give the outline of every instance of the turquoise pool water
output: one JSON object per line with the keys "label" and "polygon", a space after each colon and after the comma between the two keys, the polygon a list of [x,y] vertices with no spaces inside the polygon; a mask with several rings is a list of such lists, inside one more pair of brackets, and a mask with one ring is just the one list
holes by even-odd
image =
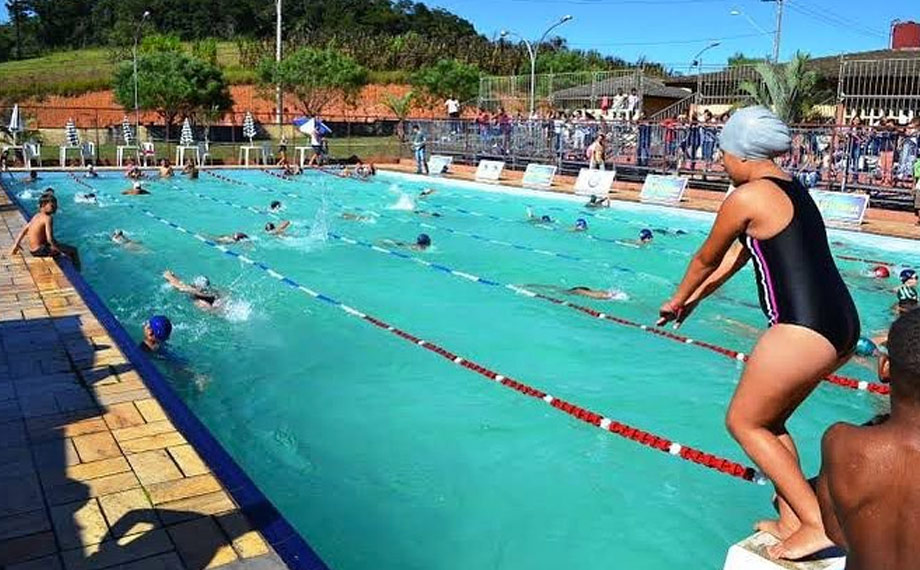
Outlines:
{"label": "turquoise pool water", "polygon": [[[572,568],[631,568],[720,567],[728,545],[748,534],[752,520],[769,515],[770,489],[721,474],[601,431],[501,386],[314,298],[143,213],[142,209],[206,237],[244,231],[254,240],[228,247],[297,282],[508,376],[611,418],[724,457],[749,463],[723,428],[723,415],[741,366],[719,354],[604,321],[496,285],[586,286],[624,291],[627,301],[571,300],[615,316],[650,324],[710,225],[707,215],[621,204],[588,216],[578,203],[559,197],[487,192],[457,184],[384,175],[367,184],[313,172],[288,182],[260,172],[222,171],[235,185],[204,174],[197,182],[179,178],[149,181],[150,196],[121,197],[127,181],[113,172],[87,182],[98,192],[98,204],[77,203],[74,196],[91,191],[64,174],[44,174],[39,187],[11,186],[31,209],[42,186],[54,186],[62,204],[55,224],[60,239],[80,246],[84,275],[124,325],[139,339],[142,322],[153,313],[167,313],[176,325],[170,347],[187,365],[162,368],[187,403],[331,567],[339,569]],[[748,352],[763,322],[749,268],[698,311],[682,330],[687,336]],[[791,421],[808,472],[816,472],[819,437],[833,420],[864,421],[884,404],[879,397],[823,384]],[[893,294],[860,275],[866,264],[840,261],[859,306],[865,332],[882,330],[890,323]],[[220,314],[205,314],[163,283],[165,268],[188,280],[203,274],[229,298]],[[902,243],[835,232],[838,253],[910,263],[917,260]],[[430,234],[435,246],[426,252],[399,251],[465,276],[349,242],[413,241],[420,231]],[[294,222],[288,238],[276,239],[261,232],[271,200],[284,202],[279,218]],[[673,230],[643,250],[611,243],[635,238],[641,227]],[[524,222],[526,207],[559,220],[550,230]],[[136,250],[114,244],[108,236],[118,227],[141,245]],[[850,363],[842,373],[864,380],[874,380],[870,366]],[[589,220],[589,235],[564,231],[580,216]],[[440,217],[417,216],[407,209],[414,200],[417,210],[441,213]],[[427,186],[438,191],[423,201],[415,197]],[[343,220],[344,212],[368,216],[364,221]]]}

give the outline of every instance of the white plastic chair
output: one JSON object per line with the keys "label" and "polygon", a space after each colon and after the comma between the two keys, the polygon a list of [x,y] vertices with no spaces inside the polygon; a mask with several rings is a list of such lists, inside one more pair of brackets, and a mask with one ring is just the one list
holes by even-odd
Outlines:
{"label": "white plastic chair", "polygon": [[27,168],[32,168],[32,160],[37,161],[39,167],[42,167],[41,148],[41,144],[32,142],[33,143],[25,143],[23,146],[24,161]]}
{"label": "white plastic chair", "polygon": [[147,141],[149,142],[142,142],[141,147],[140,160],[141,158],[144,167],[150,166],[149,162],[152,161],[155,166],[156,162],[156,156],[155,147],[153,142]]}
{"label": "white plastic chair", "polygon": [[263,143],[261,149],[261,160],[263,165],[273,165],[273,155],[271,151],[271,145],[268,143]]}
{"label": "white plastic chair", "polygon": [[95,163],[96,156],[96,152],[95,143],[91,141],[86,141],[82,144],[81,151],[81,165],[85,166],[88,159],[91,163]]}
{"label": "white plastic chair", "polygon": [[206,162],[211,159],[209,142],[203,141],[198,143],[198,151],[197,155],[198,161],[198,166],[208,163]]}

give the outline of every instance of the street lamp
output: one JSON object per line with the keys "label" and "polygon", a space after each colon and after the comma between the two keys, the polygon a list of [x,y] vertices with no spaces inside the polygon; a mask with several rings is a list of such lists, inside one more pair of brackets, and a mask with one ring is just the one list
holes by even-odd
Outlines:
{"label": "street lamp", "polygon": [[565,15],[547,29],[535,44],[533,44],[519,34],[515,32],[507,30],[503,30],[500,35],[501,38],[512,36],[518,37],[525,45],[528,51],[531,63],[530,84],[530,119],[534,118],[535,112],[535,83],[536,55],[540,45],[551,31],[560,26],[574,19],[573,15]]}
{"label": "street lamp", "polygon": [[[772,59],[774,64],[778,63],[780,52],[780,45],[781,41],[784,0],[761,0],[764,2],[776,2],[776,27],[773,33],[774,38],[773,43],[773,57]],[[738,8],[731,9],[730,15],[734,16],[743,15],[752,26],[766,35],[770,33],[760,26],[750,17]]]}
{"label": "street lamp", "polygon": [[701,94],[702,82],[702,56],[704,53],[721,45],[721,42],[716,41],[711,43],[699,51],[693,59],[690,67],[697,66],[697,83],[696,102],[696,106],[699,107],[701,103],[702,93]]}
{"label": "street lamp", "polygon": [[771,33],[766,30],[761,26],[747,14],[738,8],[735,8],[730,11],[730,16],[743,16],[747,20],[750,25],[763,34],[767,35]]}
{"label": "street lamp", "polygon": [[134,91],[135,132],[135,137],[139,136],[139,109],[138,86],[138,70],[137,51],[140,32],[144,22],[150,15],[149,11],[145,10],[142,15],[135,28],[133,50],[133,69]]}

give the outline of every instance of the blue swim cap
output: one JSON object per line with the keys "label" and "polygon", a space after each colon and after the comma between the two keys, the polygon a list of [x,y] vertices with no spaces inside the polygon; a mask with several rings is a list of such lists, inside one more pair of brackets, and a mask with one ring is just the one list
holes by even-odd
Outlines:
{"label": "blue swim cap", "polygon": [[652,240],[653,238],[653,233],[650,229],[646,228],[641,230],[639,234],[639,238],[641,241],[645,241]]}
{"label": "blue swim cap", "polygon": [[551,222],[552,220],[550,216],[548,215],[542,215],[541,217],[541,221],[544,222]]}
{"label": "blue swim cap", "polygon": [[431,239],[429,235],[422,232],[417,238],[416,244],[420,246],[431,246]]}
{"label": "blue swim cap", "polygon": [[872,356],[876,353],[877,349],[876,345],[869,339],[862,337],[858,340],[855,351],[858,356],[868,357]]}
{"label": "blue swim cap", "polygon": [[587,229],[588,225],[585,219],[581,218],[580,218],[576,220],[575,227],[578,228],[583,229]]}
{"label": "blue swim cap", "polygon": [[900,272],[900,279],[902,283],[903,283],[917,276],[916,271],[912,269],[905,269]]}
{"label": "blue swim cap", "polygon": [[170,337],[172,329],[172,322],[165,316],[161,315],[157,315],[150,318],[147,324],[150,328],[153,335],[156,340],[163,342],[167,341]]}

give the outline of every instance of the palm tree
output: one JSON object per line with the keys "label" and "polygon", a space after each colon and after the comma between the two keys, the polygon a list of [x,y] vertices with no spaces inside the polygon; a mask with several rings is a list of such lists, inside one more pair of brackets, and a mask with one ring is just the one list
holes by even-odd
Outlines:
{"label": "palm tree", "polygon": [[745,81],[740,84],[741,91],[753,98],[756,103],[772,109],[781,119],[790,124],[800,122],[810,114],[814,106],[819,103],[822,95],[819,87],[820,77],[816,71],[806,69],[811,57],[807,54],[798,51],[787,64],[772,64],[763,62],[756,64],[754,68],[760,79],[759,81]]}
{"label": "palm tree", "polygon": [[414,104],[414,93],[410,91],[402,96],[396,96],[391,93],[384,93],[383,104],[398,118],[397,131],[397,135],[400,140],[404,142],[405,134],[404,122],[410,113]]}

